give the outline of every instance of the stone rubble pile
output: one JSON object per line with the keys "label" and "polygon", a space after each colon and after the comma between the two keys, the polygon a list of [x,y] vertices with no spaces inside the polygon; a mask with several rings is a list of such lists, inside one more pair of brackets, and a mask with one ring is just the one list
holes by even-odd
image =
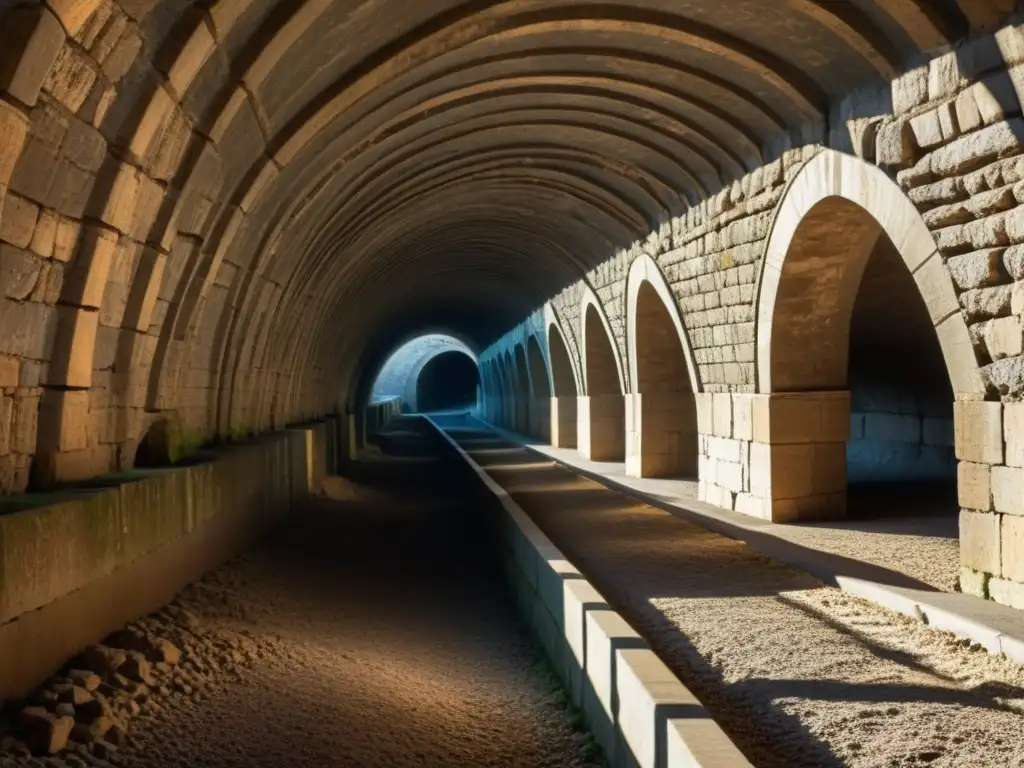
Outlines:
{"label": "stone rubble pile", "polygon": [[19,766],[58,768],[104,767],[118,764],[118,750],[129,742],[129,726],[134,717],[201,700],[212,685],[235,678],[260,657],[258,643],[243,629],[237,631],[200,619],[197,613],[245,620],[245,608],[233,601],[229,585],[211,581],[196,583],[171,605],[108,636],[102,643],[88,647],[22,702],[10,703],[0,719],[0,768]]}

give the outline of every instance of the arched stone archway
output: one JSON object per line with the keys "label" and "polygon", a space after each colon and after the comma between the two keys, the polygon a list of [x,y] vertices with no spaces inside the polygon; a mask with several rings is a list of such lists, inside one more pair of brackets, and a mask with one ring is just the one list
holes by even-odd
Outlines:
{"label": "arched stone archway", "polygon": [[479,374],[473,358],[460,350],[448,350],[432,356],[422,362],[414,371],[408,383],[405,398],[412,410],[421,412],[470,409],[475,405]]}
{"label": "arched stone archway", "polygon": [[517,419],[517,414],[521,407],[516,395],[515,376],[515,365],[512,355],[508,350],[501,357],[502,379],[505,396],[504,402],[502,426],[514,430]]}
{"label": "arched stone archway", "polygon": [[697,415],[695,392],[697,381],[692,353],[671,291],[652,258],[643,256],[634,261],[627,280],[627,329],[631,391],[626,407],[626,469],[628,474],[638,477],[696,477],[698,460]]}
{"label": "arched stone archway", "polygon": [[530,414],[531,434],[536,437],[545,441],[549,441],[551,432],[550,417],[550,406],[552,391],[546,360],[535,335],[531,335],[526,341],[531,389]]}
{"label": "arched stone archway", "polygon": [[531,426],[531,387],[529,367],[525,350],[521,343],[517,343],[514,348],[514,357],[512,361],[512,366],[514,390],[514,396],[516,407],[514,426],[515,431],[524,435],[530,434]]}
{"label": "arched stone archway", "polygon": [[[921,217],[902,191],[877,168],[840,153],[827,150],[811,160],[794,179],[778,210],[766,250],[759,287],[757,313],[758,392],[747,405],[741,395],[731,398],[735,424],[738,411],[750,410],[749,493],[736,494],[736,507],[777,521],[831,518],[847,514],[848,441],[865,438],[910,441],[918,455],[933,449],[947,451],[950,475],[956,471],[952,451],[953,398],[983,398],[983,387],[972,347],[949,274]],[[911,357],[911,366],[894,378],[905,382],[914,379],[914,369],[931,365],[916,358],[931,346],[938,362],[927,375],[936,389],[948,392],[941,398],[949,417],[942,419],[912,402],[867,405],[869,412],[851,420],[851,349],[872,332],[876,339],[911,339],[901,354],[877,353],[866,368],[876,379],[900,364],[900,355]],[[904,291],[881,300],[877,291],[897,291]],[[885,461],[893,461],[895,449],[890,446]],[[711,494],[720,498],[723,489],[718,486]],[[870,279],[877,272],[885,279]]]}
{"label": "arched stone archway", "polygon": [[616,352],[610,326],[596,298],[589,293],[584,296],[580,314],[582,323],[580,337],[583,341],[583,370],[585,394],[579,397],[577,415],[577,448],[585,458],[597,461],[622,461],[625,456],[625,417],[624,380],[621,362]]}
{"label": "arched stone archway", "polygon": [[551,434],[551,444],[556,447],[572,448],[577,446],[577,399],[580,394],[568,349],[561,329],[556,322],[550,321],[547,328],[548,347],[553,391],[550,410]]}

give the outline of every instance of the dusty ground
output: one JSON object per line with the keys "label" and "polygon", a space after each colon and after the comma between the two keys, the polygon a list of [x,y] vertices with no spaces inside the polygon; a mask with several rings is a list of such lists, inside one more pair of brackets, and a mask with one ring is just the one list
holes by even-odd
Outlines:
{"label": "dusty ground", "polygon": [[981,768],[1024,766],[1024,668],[967,646],[947,635],[821,584],[804,573],[761,556],[739,542],[708,531],[598,485],[508,443],[505,451],[496,451],[493,434],[457,430],[452,433],[507,490],[608,599],[646,636],[659,654],[695,692],[757,767],[836,766],[939,766]]}
{"label": "dusty ground", "polygon": [[[363,468],[367,486],[333,483],[330,488],[355,501],[320,500],[264,546],[224,567],[182,594],[171,609],[141,622],[138,627],[170,639],[183,651],[180,665],[164,673],[169,685],[154,684],[138,705],[115,704],[125,734],[102,760],[83,746],[58,758],[0,757],[0,766],[115,764],[127,768],[233,768],[463,766],[586,767],[592,740],[571,728],[563,696],[538,674],[535,652],[474,541],[474,527],[466,509],[438,494],[446,486],[443,468],[415,457],[393,462],[380,458]],[[381,486],[402,490],[401,496],[380,493]]]}
{"label": "dusty ground", "polygon": [[[955,490],[928,488],[910,485],[893,489],[856,489],[849,500],[850,519],[832,522],[764,525],[762,521],[753,521],[738,513],[729,513],[739,525],[756,524],[758,533],[766,533],[810,549],[837,555],[901,573],[921,583],[943,591],[958,590],[959,564],[958,537],[958,506]],[[698,496],[698,482],[684,479],[636,478],[626,476],[623,463],[589,461],[581,458],[575,449],[564,449],[533,443],[532,448],[566,463],[607,477],[626,486],[670,503],[684,505]]]}

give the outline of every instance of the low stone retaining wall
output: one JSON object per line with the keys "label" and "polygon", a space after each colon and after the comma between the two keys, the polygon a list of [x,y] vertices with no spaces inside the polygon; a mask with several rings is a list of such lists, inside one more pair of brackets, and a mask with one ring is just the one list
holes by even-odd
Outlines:
{"label": "low stone retaining wall", "polygon": [[589,726],[612,768],[749,768],[750,764],[697,700],[643,640],[553,544],[518,504],[435,422],[428,420],[468,467],[468,482],[480,489],[481,512],[493,512],[494,545],[501,553],[503,570],[515,596],[520,612],[545,650],[575,704],[583,711]]}
{"label": "low stone retaining wall", "polygon": [[328,421],[255,438],[249,442],[195,457],[188,466],[132,471],[96,479],[84,487],[62,492],[0,499],[0,700],[24,696],[74,654],[134,619],[166,604],[186,585],[252,544],[255,538],[285,516],[297,503],[318,490],[328,469],[328,445],[337,438],[338,430]]}

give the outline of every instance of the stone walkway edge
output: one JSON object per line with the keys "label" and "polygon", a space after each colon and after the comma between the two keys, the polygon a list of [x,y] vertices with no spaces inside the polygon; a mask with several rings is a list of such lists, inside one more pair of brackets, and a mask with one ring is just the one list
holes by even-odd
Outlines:
{"label": "stone walkway edge", "polygon": [[[587,720],[610,765],[637,765],[641,768],[752,768],[749,762],[695,697],[585,578],[502,487],[433,418],[423,416],[500,502],[521,541],[504,542],[514,559],[534,558],[538,565],[547,565],[547,578],[555,577],[557,595],[544,588],[545,574],[541,570],[532,575],[520,560],[519,567],[532,588],[535,606],[551,616],[553,610],[563,615],[563,621],[553,620],[563,652],[551,653],[550,635],[536,618],[524,617],[551,656],[560,656],[568,662],[564,668],[557,658],[551,658],[575,703],[585,712]],[[475,420],[472,428],[494,432],[494,428]],[[574,673],[569,668],[574,658],[582,668]],[[524,554],[523,543],[529,544],[530,553]],[[619,709],[618,702],[626,702],[630,706]],[[544,605],[550,597],[556,606]],[[590,686],[580,685],[584,676]],[[517,592],[523,585],[513,584]]]}
{"label": "stone walkway edge", "polygon": [[[1004,654],[1015,662],[1024,664],[1024,611],[966,594],[911,588],[856,574],[859,568],[842,563],[838,555],[810,549],[770,534],[771,524],[763,520],[764,528],[755,535],[754,530],[722,520],[725,510],[695,500],[687,503],[668,502],[603,474],[573,463],[544,450],[547,446],[528,441],[523,436],[473,418],[480,428],[489,430],[556,464],[613,490],[678,516],[714,532],[742,541],[756,551],[804,571],[846,592],[978,644],[993,654]],[[863,562],[863,572],[878,573],[872,565]],[[728,513],[730,517],[741,513]]]}

